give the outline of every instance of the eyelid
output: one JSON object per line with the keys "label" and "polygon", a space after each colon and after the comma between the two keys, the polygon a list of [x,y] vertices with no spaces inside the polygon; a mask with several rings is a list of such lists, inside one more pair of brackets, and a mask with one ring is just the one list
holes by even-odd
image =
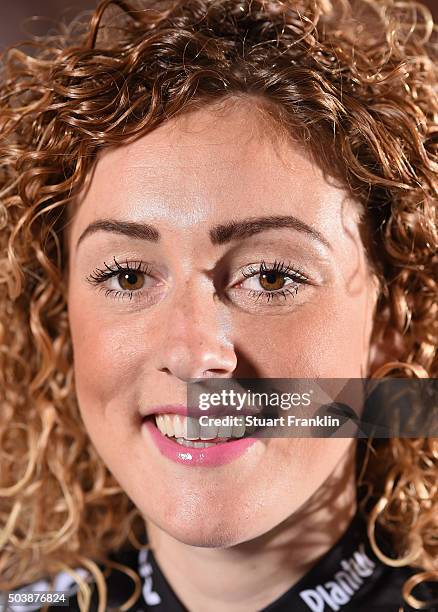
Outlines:
{"label": "eyelid", "polygon": [[135,300],[146,299],[146,301],[153,302],[156,298],[153,294],[153,287],[134,289],[112,288],[108,286],[109,281],[115,278],[117,279],[119,275],[127,271],[137,273],[158,281],[158,286],[164,284],[158,280],[157,275],[152,274],[152,269],[150,264],[141,260],[131,261],[125,259],[122,266],[113,256],[115,266],[111,267],[104,262],[105,269],[97,268],[90,275],[86,277],[86,281],[93,285],[98,293],[104,292],[105,298],[117,299],[124,300],[129,299],[129,301]]}
{"label": "eyelid", "polygon": [[149,264],[139,260],[137,261],[131,261],[125,260],[123,265],[119,264],[115,257],[113,257],[115,268],[109,267],[105,261],[104,264],[106,269],[97,268],[85,279],[92,284],[97,285],[112,277],[113,277],[122,272],[130,271],[137,272],[141,272],[144,274],[151,276],[151,269]]}
{"label": "eyelid", "polygon": [[[263,260],[255,264],[249,264],[244,268],[240,270],[240,274],[244,276],[244,280],[240,280],[227,289],[234,289],[248,278],[253,278],[265,272],[276,272],[289,278],[294,282],[275,290],[242,288],[249,295],[253,296],[255,301],[263,298],[269,301],[281,297],[287,299],[287,295],[296,295],[299,285],[312,284],[309,278],[305,273],[290,262],[286,264],[284,261],[275,260],[273,264],[268,264]],[[137,299],[150,292],[154,288],[124,289],[117,289],[105,287],[107,281],[127,271],[141,273],[157,280],[156,276],[152,274],[150,264],[142,261],[130,261],[126,259],[123,266],[113,256],[114,267],[109,266],[104,262],[105,269],[97,268],[86,279],[90,284],[95,285],[98,290],[105,292],[105,297],[110,296],[114,298],[122,299],[135,297]]]}
{"label": "eyelid", "polygon": [[[249,264],[240,273],[246,278],[250,278],[259,275],[263,272],[277,272],[293,279],[297,282],[307,283],[311,284],[311,279],[299,268],[294,265],[290,262],[287,263],[281,260],[274,260],[273,264],[266,263],[266,260],[262,260],[256,264]],[[254,269],[254,265],[259,266]]]}
{"label": "eyelid", "polygon": [[[245,295],[244,302],[249,296],[252,302],[258,302],[260,299],[268,303],[283,299],[285,302],[296,296],[300,286],[313,284],[305,273],[290,262],[286,264],[284,261],[279,261],[275,260],[273,264],[268,264],[263,260],[255,264],[250,264],[239,273],[245,277],[231,285],[229,291],[237,290]],[[246,287],[238,287],[248,280],[259,276],[264,272],[276,272],[293,281],[278,289],[271,290],[262,288],[257,289]]]}

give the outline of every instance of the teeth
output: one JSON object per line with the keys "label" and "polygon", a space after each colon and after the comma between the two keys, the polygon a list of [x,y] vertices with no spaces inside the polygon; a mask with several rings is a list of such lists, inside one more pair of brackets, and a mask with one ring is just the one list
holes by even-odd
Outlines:
{"label": "teeth", "polygon": [[164,429],[166,434],[170,437],[174,436],[174,432],[173,419],[171,419],[170,415],[166,414],[164,416]]}
{"label": "teeth", "polygon": [[181,445],[188,447],[199,448],[204,448],[214,446],[218,445],[216,443],[202,442],[195,442],[181,438],[176,438],[176,442]]}
{"label": "teeth", "polygon": [[164,429],[164,419],[163,415],[159,414],[157,415],[155,415],[155,419],[156,425],[160,432],[164,434],[166,434],[166,432]]}
{"label": "teeth", "polygon": [[[213,445],[206,442],[199,442],[199,440],[205,441],[220,438],[224,441],[232,437],[237,438],[242,437],[245,433],[245,424],[237,426],[200,426],[198,418],[195,418],[172,414],[155,414],[155,420],[156,424],[161,433],[170,437],[174,437],[178,443],[188,446],[192,446],[196,448],[202,448]],[[185,444],[190,440],[192,444]]]}
{"label": "teeth", "polygon": [[241,425],[233,425],[233,429],[232,434],[233,437],[241,437],[244,435],[245,431],[245,425],[244,423]]}
{"label": "teeth", "polygon": [[176,438],[183,438],[184,436],[185,422],[184,424],[181,416],[175,415],[173,419],[173,422],[174,434]]}
{"label": "teeth", "polygon": [[232,437],[232,432],[233,428],[230,424],[230,426],[222,426],[218,427],[218,431],[217,436],[220,438],[228,438]]}
{"label": "teeth", "polygon": [[213,439],[217,437],[218,430],[217,426],[211,425],[213,426],[201,426],[200,429],[200,436],[201,440],[206,440]]}
{"label": "teeth", "polygon": [[199,420],[191,417],[181,417],[183,424],[183,437],[189,440],[196,440],[200,438],[200,427]]}

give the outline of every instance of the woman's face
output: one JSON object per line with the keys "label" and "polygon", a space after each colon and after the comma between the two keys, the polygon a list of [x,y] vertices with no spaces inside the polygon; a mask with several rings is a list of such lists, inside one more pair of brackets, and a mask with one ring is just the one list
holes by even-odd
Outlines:
{"label": "woman's face", "polygon": [[[303,505],[328,477],[351,445],[351,439],[264,438],[218,463],[175,461],[160,449],[141,420],[144,414],[187,404],[187,382],[192,378],[214,377],[235,378],[358,378],[367,374],[370,333],[377,294],[366,260],[358,229],[358,206],[349,200],[345,191],[328,182],[299,146],[266,136],[273,131],[249,104],[241,104],[220,115],[207,108],[170,121],[133,143],[104,153],[98,161],[90,187],[76,208],[69,231],[68,309],[73,343],[76,392],[82,416],[92,442],[112,473],[145,517],[181,541],[200,546],[227,546],[251,539],[271,529]],[[261,262],[268,268],[278,262],[291,273],[262,283],[259,273]],[[127,266],[138,271],[109,277],[97,285],[89,281],[110,270]],[[109,223],[80,237],[89,225],[102,220],[125,224],[118,230]],[[236,231],[220,231],[232,221]],[[177,447],[190,457],[190,449],[172,442]],[[132,231],[134,223],[146,226]]]}

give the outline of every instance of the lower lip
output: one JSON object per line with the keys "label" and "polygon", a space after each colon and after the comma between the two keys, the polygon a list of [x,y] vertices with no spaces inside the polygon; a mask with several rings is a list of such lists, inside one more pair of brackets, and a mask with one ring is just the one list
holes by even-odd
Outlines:
{"label": "lower lip", "polygon": [[224,442],[218,443],[214,446],[203,448],[196,448],[183,446],[163,435],[152,421],[147,420],[142,423],[142,431],[149,434],[160,453],[176,463],[193,466],[217,467],[231,462],[241,456],[254,444],[259,440],[251,437],[237,439],[230,442]]}

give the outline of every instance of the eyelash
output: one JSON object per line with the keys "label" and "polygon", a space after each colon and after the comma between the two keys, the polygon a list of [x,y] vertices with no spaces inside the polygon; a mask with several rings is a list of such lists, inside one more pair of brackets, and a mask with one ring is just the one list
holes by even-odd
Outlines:
{"label": "eyelash", "polygon": [[[131,272],[136,273],[141,272],[148,276],[151,270],[149,266],[143,262],[139,261],[129,262],[125,259],[125,266],[121,265],[114,256],[113,258],[116,269],[110,268],[105,261],[104,264],[106,271],[99,268],[95,269],[93,273],[88,276],[86,280],[96,287],[110,278],[124,272]],[[139,298],[143,294],[143,290],[130,291],[128,290],[123,290],[105,289],[105,297],[111,296],[114,299],[124,299],[128,296],[131,301],[132,297]]]}
{"label": "eyelash", "polygon": [[300,270],[291,264],[287,264],[283,261],[279,261],[275,260],[273,265],[267,265],[263,259],[259,266],[255,268],[251,265],[244,271],[242,271],[242,275],[246,278],[250,278],[261,275],[263,273],[270,273],[275,272],[293,280],[294,284],[289,288],[272,291],[262,290],[263,291],[250,290],[249,295],[255,298],[255,301],[262,298],[268,302],[272,300],[283,298],[287,300],[289,296],[293,296],[297,294],[299,285],[309,282],[308,277]]}
{"label": "eyelash", "polygon": [[[306,284],[309,280],[307,276],[300,270],[291,265],[281,261],[276,260],[273,265],[267,265],[264,260],[255,269],[253,265],[248,266],[242,273],[245,279],[259,276],[263,273],[271,273],[275,272],[294,281],[292,288],[271,291],[263,290],[259,291],[255,290],[249,290],[249,295],[257,300],[263,298],[268,302],[275,299],[279,299],[283,297],[286,300],[290,296],[296,295],[300,284]],[[111,268],[104,262],[105,269],[96,268],[86,279],[91,285],[99,286],[108,279],[123,272],[131,272],[136,273],[141,272],[146,275],[150,275],[150,269],[148,265],[140,261],[129,262],[125,259],[124,266],[122,265],[113,257],[115,268]],[[111,296],[113,299],[138,298],[143,294],[143,290],[137,290],[133,291],[125,290],[105,289],[105,297]]]}

